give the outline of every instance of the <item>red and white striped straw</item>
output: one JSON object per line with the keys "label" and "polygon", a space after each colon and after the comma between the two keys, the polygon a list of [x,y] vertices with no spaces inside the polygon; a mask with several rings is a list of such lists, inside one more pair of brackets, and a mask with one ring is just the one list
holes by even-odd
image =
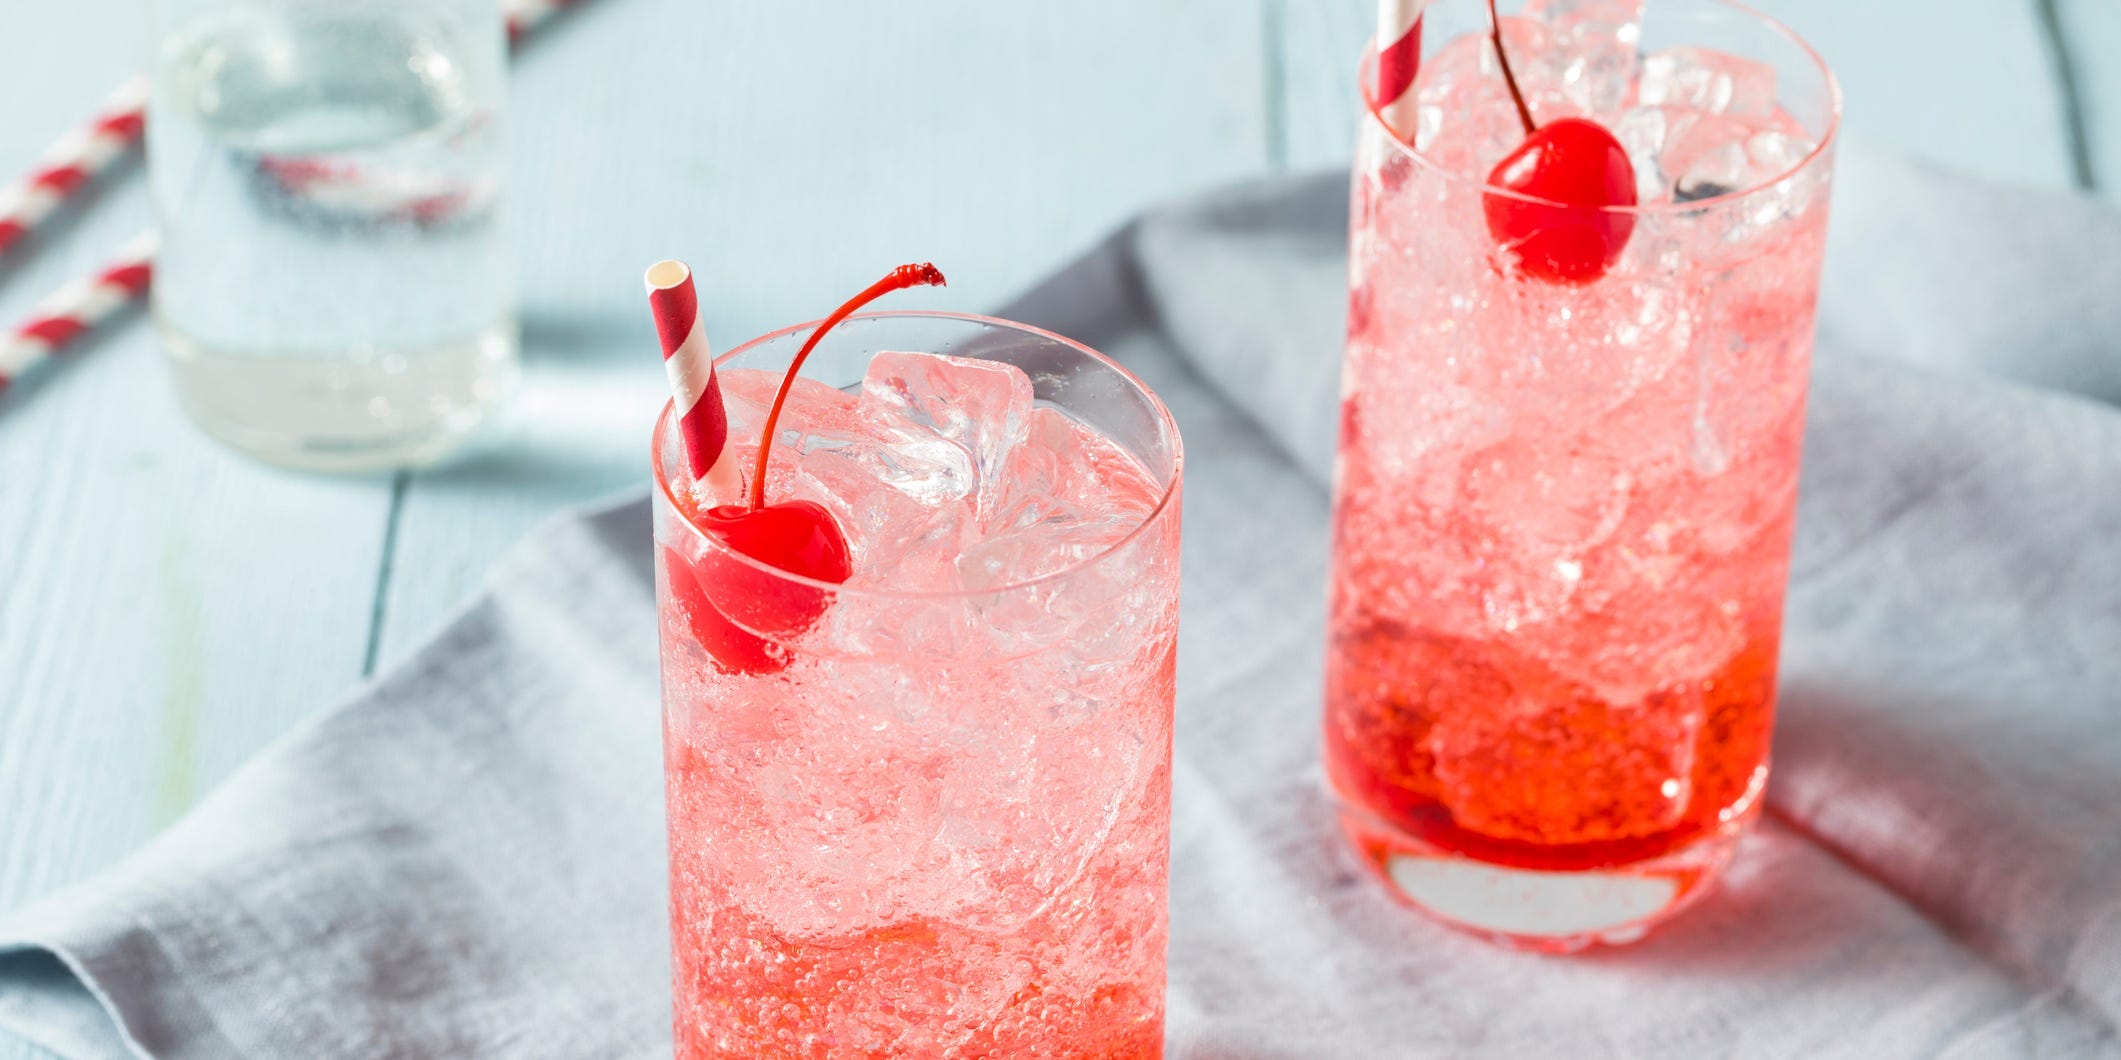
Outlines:
{"label": "red and white striped straw", "polygon": [[151,231],[128,241],[101,271],[67,284],[39,303],[29,320],[0,342],[0,389],[36,364],[47,359],[143,294],[151,281],[151,261],[156,241]]}
{"label": "red and white striped straw", "polygon": [[1413,110],[1410,92],[1418,72],[1421,56],[1421,15],[1427,0],[1380,0],[1372,98],[1386,125],[1403,138],[1410,138],[1414,129]]}
{"label": "red and white striped straw", "polygon": [[67,200],[124,154],[141,136],[144,126],[144,107],[148,90],[146,78],[137,76],[120,85],[91,121],[70,131],[40,157],[31,173],[0,191],[0,253],[42,224]]}
{"label": "red and white striped straw", "polygon": [[728,436],[727,414],[714,369],[712,353],[699,313],[697,295],[689,267],[678,260],[663,260],[648,268],[644,280],[680,425],[680,438],[692,476],[697,480],[710,478],[719,466],[721,470],[733,472],[732,461],[721,460]]}

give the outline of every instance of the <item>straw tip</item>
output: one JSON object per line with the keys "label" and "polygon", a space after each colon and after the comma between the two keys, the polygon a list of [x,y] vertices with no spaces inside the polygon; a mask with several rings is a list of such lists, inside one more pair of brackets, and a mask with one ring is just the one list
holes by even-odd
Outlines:
{"label": "straw tip", "polygon": [[684,262],[674,259],[665,259],[649,267],[644,274],[644,280],[647,290],[652,292],[672,289],[685,283],[690,279],[690,269]]}

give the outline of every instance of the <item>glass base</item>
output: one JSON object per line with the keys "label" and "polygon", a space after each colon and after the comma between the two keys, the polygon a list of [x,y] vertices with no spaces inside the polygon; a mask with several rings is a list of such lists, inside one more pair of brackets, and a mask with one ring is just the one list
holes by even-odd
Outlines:
{"label": "glass base", "polygon": [[1484,862],[1429,845],[1388,826],[1360,810],[1342,808],[1342,826],[1359,853],[1398,898],[1443,923],[1512,949],[1562,954],[1597,946],[1633,943],[1707,893],[1733,855],[1751,817],[1689,845],[1645,861],[1582,871],[1532,870]]}
{"label": "glass base", "polygon": [[162,329],[180,399],[190,417],[210,436],[256,459],[297,470],[350,473],[429,465],[447,455],[498,409],[515,390],[520,371],[513,326],[499,325],[460,339],[417,349],[358,349],[329,355],[229,352],[204,346],[165,324]]}

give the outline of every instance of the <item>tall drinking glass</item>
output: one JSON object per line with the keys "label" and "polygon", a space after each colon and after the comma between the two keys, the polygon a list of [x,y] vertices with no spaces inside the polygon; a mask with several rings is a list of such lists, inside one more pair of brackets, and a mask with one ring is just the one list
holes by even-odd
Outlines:
{"label": "tall drinking glass", "polygon": [[155,33],[147,154],[161,234],[152,301],[180,397],[192,418],[214,437],[262,459],[308,469],[355,470],[424,462],[439,456],[483,420],[512,387],[517,369],[512,273],[500,223],[505,33],[495,0],[153,0]]}
{"label": "tall drinking glass", "polygon": [[[1510,59],[1538,121],[1585,114],[1614,131],[1632,159],[1639,201],[1631,207],[1567,208],[1486,184],[1490,170],[1526,136],[1497,64],[1484,0],[1437,0],[1425,9],[1420,75],[1400,101],[1370,99],[1354,173],[1350,312],[1335,512],[1324,740],[1327,770],[1350,838],[1399,895],[1444,920],[1504,942],[1551,951],[1633,939],[1704,891],[1760,809],[1767,768],[1779,637],[1838,101],[1831,75],[1807,46],[1772,21],[1722,0],[1533,0],[1502,22]],[[1498,209],[1515,223],[1544,215],[1627,235],[1603,273],[1560,280],[1536,274],[1489,222]]]}
{"label": "tall drinking glass", "polygon": [[[1159,400],[1125,369],[1071,340],[1007,321],[923,312],[851,317],[807,361],[775,444],[775,489],[791,495],[847,470],[843,453],[917,476],[935,454],[910,435],[878,442],[840,433],[876,353],[909,350],[1018,366],[1038,399],[1027,439],[1002,458],[1009,474],[978,489],[1009,491],[1037,509],[1038,540],[1009,537],[1006,526],[921,532],[911,545],[862,543],[910,509],[902,495],[836,477],[830,502],[856,543],[856,579],[842,586],[812,581],[754,560],[701,530],[669,408],[657,427],[654,453],[677,1054],[681,1056],[1152,1056],[1161,1054],[1179,535],[1180,437]],[[756,339],[717,360],[729,401],[732,447],[757,434],[758,403],[810,333],[808,324]],[[858,584],[895,564],[943,565],[946,588],[903,593]],[[816,619],[791,630],[759,602],[814,599]],[[922,405],[936,423],[993,415],[946,400]],[[1093,548],[1069,552],[1072,533],[1109,519]],[[729,643],[754,638],[759,650],[728,666]]]}

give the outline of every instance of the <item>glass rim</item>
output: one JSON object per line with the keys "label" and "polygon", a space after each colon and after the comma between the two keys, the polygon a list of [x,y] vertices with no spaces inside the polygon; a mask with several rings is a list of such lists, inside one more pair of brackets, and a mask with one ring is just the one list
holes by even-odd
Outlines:
{"label": "glass rim", "polygon": [[[882,588],[852,588],[784,570],[721,544],[689,518],[675,496],[663,457],[664,441],[673,424],[674,398],[665,400],[651,436],[651,461],[657,490],[692,535],[721,554],[777,580],[833,594],[862,598],[936,601],[1004,594],[1058,581],[1094,566],[1133,544],[1166,516],[1180,492],[1185,459],[1183,440],[1174,418],[1159,396],[1128,368],[1086,344],[1029,324],[977,314],[935,310],[888,310],[851,314],[843,323],[894,318],[934,319],[1004,328],[1067,346],[1116,372],[1127,384],[1147,398],[1157,422],[1170,440],[1169,478],[1155,504],[1127,534],[1098,552],[1037,576],[978,588],[911,591]],[[764,344],[817,328],[822,318],[761,334],[713,358],[717,369]]]}
{"label": "glass rim", "polygon": [[1533,204],[1572,210],[1640,216],[1692,213],[1737,201],[1785,182],[1812,168],[1827,156],[1837,140],[1843,113],[1843,94],[1833,70],[1810,43],[1779,20],[1737,0],[1696,0],[1753,21],[1795,45],[1821,76],[1827,91],[1829,105],[1825,130],[1809,152],[1782,173],[1703,199],[1622,206],[1578,207],[1490,184],[1485,177],[1465,174],[1439,164],[1400,135],[1384,117],[1371,93],[1371,72],[1376,59],[1376,38],[1367,42],[1357,84],[1366,120],[1393,148],[1417,164],[1451,182],[1477,185],[1482,193]]}

